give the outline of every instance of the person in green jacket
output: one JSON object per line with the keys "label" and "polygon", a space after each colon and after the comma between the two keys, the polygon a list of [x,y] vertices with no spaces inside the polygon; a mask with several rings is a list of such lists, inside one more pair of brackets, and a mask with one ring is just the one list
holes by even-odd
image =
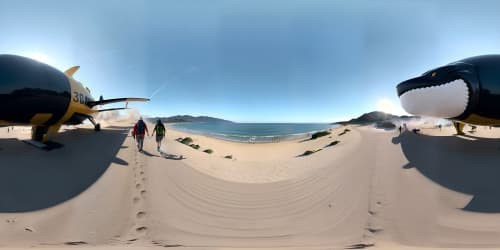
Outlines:
{"label": "person in green jacket", "polygon": [[160,121],[162,120],[158,119],[156,124],[151,135],[154,136],[156,132],[157,151],[160,152],[160,149],[163,138],[164,139],[166,132],[166,130],[164,124]]}

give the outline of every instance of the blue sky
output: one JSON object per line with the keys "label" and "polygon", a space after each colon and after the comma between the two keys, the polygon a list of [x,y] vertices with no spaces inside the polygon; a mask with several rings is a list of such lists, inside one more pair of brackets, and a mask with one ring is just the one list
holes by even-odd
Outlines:
{"label": "blue sky", "polygon": [[145,104],[134,104],[144,115],[165,116],[180,114],[206,115],[244,122],[330,122],[352,117],[376,109],[401,112],[395,89],[398,82],[422,73],[431,68],[463,58],[483,54],[500,53],[500,1],[280,1],[162,1],[110,1],[13,1],[0,0],[0,53],[18,54],[39,58],[62,70],[78,64],[82,67],[75,77],[91,89],[95,98],[102,94],[106,98],[130,96],[137,97],[152,97],[152,102]]}

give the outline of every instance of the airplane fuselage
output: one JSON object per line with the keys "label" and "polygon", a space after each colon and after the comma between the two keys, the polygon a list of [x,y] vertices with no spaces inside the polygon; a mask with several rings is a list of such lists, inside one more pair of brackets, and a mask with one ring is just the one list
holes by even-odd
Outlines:
{"label": "airplane fuselage", "polygon": [[64,73],[48,65],[28,58],[12,55],[0,55],[0,108],[0,124],[22,124],[38,126],[48,126],[66,124],[79,124],[94,112],[86,103],[94,100],[87,89],[83,87],[81,83],[77,81],[71,76]]}
{"label": "airplane fuselage", "polygon": [[50,136],[56,134],[63,124],[79,125],[88,118],[93,124],[96,131],[100,131],[100,126],[94,119],[92,115],[96,113],[127,108],[95,109],[95,107],[112,103],[136,101],[144,102],[150,100],[145,98],[117,98],[104,100],[101,95],[100,101],[95,101],[90,94],[89,90],[78,81],[73,78],[73,74],[78,70],[79,65],[68,69],[64,73],[48,65],[29,58],[13,55],[0,55],[0,126],[19,125],[32,125],[32,141],[46,142]]}

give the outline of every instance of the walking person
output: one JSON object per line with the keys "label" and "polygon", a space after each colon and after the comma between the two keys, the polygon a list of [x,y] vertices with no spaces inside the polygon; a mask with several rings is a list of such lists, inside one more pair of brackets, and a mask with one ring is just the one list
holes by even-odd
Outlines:
{"label": "walking person", "polygon": [[143,145],[146,132],[149,137],[149,133],[146,125],[141,117],[135,125],[132,133],[137,142],[137,146],[140,153],[141,152],[143,151]]}
{"label": "walking person", "polygon": [[160,121],[162,120],[158,119],[156,124],[152,133],[152,137],[156,134],[157,151],[160,152],[162,151],[160,150],[162,141],[164,139],[166,132],[166,130],[164,124]]}

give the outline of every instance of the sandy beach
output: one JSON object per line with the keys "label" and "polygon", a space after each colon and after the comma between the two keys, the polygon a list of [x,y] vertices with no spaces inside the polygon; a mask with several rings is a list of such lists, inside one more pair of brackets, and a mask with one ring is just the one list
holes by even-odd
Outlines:
{"label": "sandy beach", "polygon": [[[169,129],[161,153],[157,152],[154,140],[148,136],[143,153],[137,152],[128,124],[121,123],[96,133],[89,126],[67,127],[54,139],[65,146],[47,152],[35,148],[19,140],[29,138],[30,127],[17,127],[8,133],[6,128],[0,128],[1,181],[0,186],[0,247],[23,249],[33,247],[64,249],[69,248],[106,249],[172,247],[184,249],[272,249],[343,249],[352,247],[381,249],[454,248],[500,247],[500,200],[495,196],[500,192],[498,163],[500,130],[479,127],[475,133],[460,137],[454,136],[452,128],[422,128],[420,133],[388,131],[366,126],[362,127],[352,126],[333,129],[331,135],[312,140],[298,140],[259,144],[237,143],[176,131]],[[201,148],[196,150],[175,140],[188,136]],[[314,155],[302,156],[305,150],[319,150]],[[339,143],[330,147],[325,147],[336,139]],[[204,153],[204,149],[213,149],[213,154]],[[347,128],[351,131],[339,136]]]}

